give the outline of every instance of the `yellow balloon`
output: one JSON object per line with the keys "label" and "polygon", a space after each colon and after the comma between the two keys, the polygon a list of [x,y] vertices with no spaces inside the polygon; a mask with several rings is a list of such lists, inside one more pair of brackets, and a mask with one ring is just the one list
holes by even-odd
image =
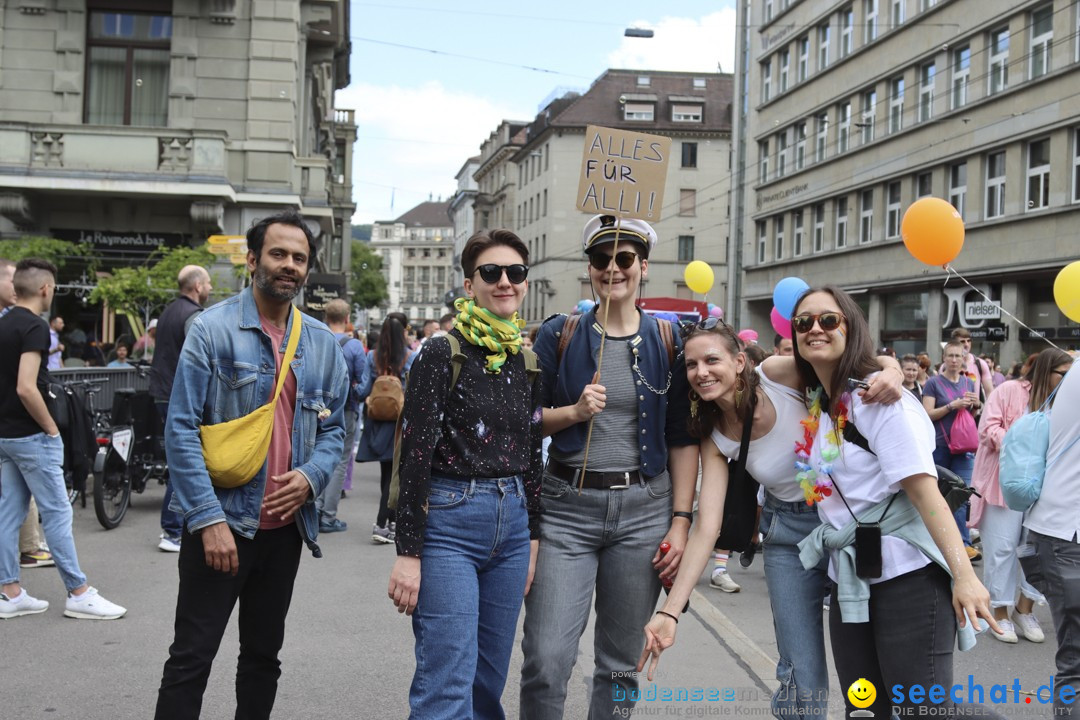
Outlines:
{"label": "yellow balloon", "polygon": [[685,269],[684,274],[684,278],[687,286],[694,292],[704,295],[711,289],[714,283],[714,275],[713,271],[709,265],[703,261],[696,260],[689,263]]}
{"label": "yellow balloon", "polygon": [[1063,268],[1057,276],[1053,288],[1055,301],[1062,313],[1072,321],[1080,323],[1080,260],[1071,263]]}

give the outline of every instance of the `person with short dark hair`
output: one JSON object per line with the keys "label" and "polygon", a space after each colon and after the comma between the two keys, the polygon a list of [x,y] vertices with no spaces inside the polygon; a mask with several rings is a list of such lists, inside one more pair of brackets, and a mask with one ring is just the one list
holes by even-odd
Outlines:
{"label": "person with short dark hair", "polygon": [[56,285],[56,267],[46,260],[31,258],[16,263],[13,280],[18,303],[0,320],[0,385],[9,389],[0,395],[0,582],[0,619],[45,612],[50,603],[33,597],[21,587],[18,534],[26,518],[31,497],[36,498],[46,538],[67,592],[64,616],[80,619],[116,619],[126,615],[126,609],[107,600],[89,585],[79,565],[72,530],[72,511],[63,475],[64,445],[47,403],[48,374],[45,365],[49,349],[49,326],[40,316],[51,307]]}
{"label": "person with short dark hair", "polygon": [[420,340],[421,344],[426,343],[435,333],[439,331],[440,326],[438,321],[433,319],[427,319],[423,321],[421,332],[422,334]]}
{"label": "person with short dark hair", "polygon": [[[994,389],[992,373],[986,362],[971,352],[972,342],[971,332],[967,328],[959,327],[952,330],[950,337],[951,341],[958,342],[964,351],[963,366],[960,370],[969,377],[975,385],[980,403],[984,403],[986,399]],[[944,372],[946,364],[942,363],[939,372]]]}
{"label": "person with short dark hair", "polygon": [[455,317],[456,317],[454,313],[446,313],[439,320],[440,329],[445,333],[449,332],[453,327]]}
{"label": "person with short dark hair", "polygon": [[904,377],[903,387],[912,393],[921,403],[923,390],[922,385],[918,382],[918,377],[920,369],[920,364],[917,356],[909,353],[902,356],[900,360],[901,367]]}
{"label": "person with short dark hair", "polygon": [[64,328],[64,318],[58,315],[54,315],[49,321],[50,335],[50,344],[47,370],[60,369],[62,366],[62,354],[65,348],[60,339],[60,333]]}
{"label": "person with short dark hair", "polygon": [[114,348],[115,358],[107,364],[107,367],[114,368],[128,368],[132,366],[128,360],[130,353],[130,345],[125,341],[117,342]]}
{"label": "person with short dark hair", "polygon": [[[348,377],[342,353],[326,325],[302,313],[292,304],[308,278],[316,248],[311,232],[296,211],[288,211],[259,220],[248,232],[247,268],[253,283],[238,294],[205,310],[192,322],[182,348],[170,398],[165,440],[174,492],[173,505],[183,513],[185,527],[178,560],[179,580],[173,639],[163,671],[155,719],[198,718],[211,667],[235,606],[239,604],[239,654],[236,673],[236,718],[270,718],[282,669],[279,657],[303,544],[318,558],[318,521],[313,500],[323,490],[342,454]],[[259,470],[245,484],[217,487],[207,470],[200,429],[247,416],[272,401],[273,420],[268,453]]]}
{"label": "person with short dark hair", "polygon": [[791,338],[786,338],[777,333],[774,337],[774,342],[773,355],[778,356],[791,356],[793,353],[793,344]]}

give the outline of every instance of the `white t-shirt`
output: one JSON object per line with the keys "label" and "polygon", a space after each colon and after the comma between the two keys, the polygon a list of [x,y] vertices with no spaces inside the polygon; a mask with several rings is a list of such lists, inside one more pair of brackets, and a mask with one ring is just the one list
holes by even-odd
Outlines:
{"label": "white t-shirt", "polygon": [[[934,428],[924,408],[911,393],[902,393],[899,403],[888,405],[878,403],[865,405],[857,394],[851,393],[848,416],[868,442],[876,455],[863,450],[851,442],[841,443],[841,455],[833,463],[833,493],[817,505],[820,518],[839,530],[852,522],[852,512],[864,522],[877,522],[877,515],[866,516],[864,512],[899,490],[901,481],[916,474],[937,475],[932,455],[935,447]],[[900,538],[882,536],[882,576],[873,582],[884,581],[923,567],[931,561],[920,551]],[[821,451],[825,443],[825,436],[833,427],[831,418],[823,412],[811,453],[810,464],[820,475]],[[836,580],[834,550],[829,569],[830,577]],[[850,513],[836,490],[837,486],[851,509]]]}
{"label": "white t-shirt", "polygon": [[1058,389],[1050,415],[1050,435],[1047,458],[1052,464],[1047,468],[1040,497],[1028,512],[1023,526],[1042,534],[1068,541],[1076,541],[1080,526],[1080,516],[1077,511],[1080,507],[1080,441],[1076,441],[1080,428],[1080,366],[1075,362]]}
{"label": "white t-shirt", "polygon": [[[773,428],[765,435],[750,442],[746,470],[770,493],[778,499],[786,502],[801,502],[806,499],[795,477],[795,443],[802,440],[803,429],[799,422],[809,416],[801,395],[793,390],[767,378],[760,368],[756,369],[762,389],[775,408],[776,418]],[[712,441],[725,456],[731,459],[738,459],[741,442],[728,438],[715,429],[711,434]]]}

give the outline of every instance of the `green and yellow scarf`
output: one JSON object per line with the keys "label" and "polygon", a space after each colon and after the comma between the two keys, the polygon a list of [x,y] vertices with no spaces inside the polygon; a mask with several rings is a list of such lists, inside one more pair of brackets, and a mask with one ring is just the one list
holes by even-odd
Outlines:
{"label": "green and yellow scarf", "polygon": [[518,354],[522,348],[521,331],[525,326],[525,321],[519,318],[517,312],[509,319],[503,318],[476,304],[474,299],[460,298],[455,301],[454,306],[458,313],[455,319],[455,328],[472,344],[489,349],[493,352],[487,356],[486,371],[498,375],[509,354]]}

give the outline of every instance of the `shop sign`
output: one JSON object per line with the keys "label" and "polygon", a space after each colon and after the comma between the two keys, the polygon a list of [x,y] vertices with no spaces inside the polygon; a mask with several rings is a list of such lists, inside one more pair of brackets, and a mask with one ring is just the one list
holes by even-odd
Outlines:
{"label": "shop sign", "polygon": [[313,275],[309,277],[304,292],[305,305],[308,310],[322,312],[329,301],[338,298],[343,298],[345,294],[345,287],[340,281],[341,275]]}
{"label": "shop sign", "polygon": [[991,296],[992,287],[984,282],[971,287],[967,286],[952,288],[947,288],[943,290],[947,306],[946,318],[942,325],[943,328],[950,328],[958,323],[960,327],[968,329],[981,328],[985,326],[988,319],[1000,319],[1000,307],[997,300],[993,300]]}
{"label": "shop sign", "polygon": [[981,319],[1000,319],[1001,315],[1001,308],[997,303],[980,300],[976,301],[971,301],[965,302],[964,315],[970,321]]}
{"label": "shop sign", "polygon": [[1057,334],[1057,328],[1042,327],[1044,328],[1022,328],[1020,332],[1020,340],[1055,339]]}
{"label": "shop sign", "polygon": [[1008,326],[999,325],[993,326],[988,326],[983,327],[970,330],[971,338],[978,340],[982,340],[998,342],[1007,341],[1009,333]]}
{"label": "shop sign", "polygon": [[1080,339],[1080,327],[1074,326],[1069,327],[1063,327],[1057,328],[1057,337],[1061,339]]}
{"label": "shop sign", "polygon": [[163,247],[178,247],[186,244],[187,236],[180,233],[125,231],[108,231],[77,229],[53,229],[50,234],[59,239],[90,245],[97,249],[117,251],[139,251],[148,253]]}

